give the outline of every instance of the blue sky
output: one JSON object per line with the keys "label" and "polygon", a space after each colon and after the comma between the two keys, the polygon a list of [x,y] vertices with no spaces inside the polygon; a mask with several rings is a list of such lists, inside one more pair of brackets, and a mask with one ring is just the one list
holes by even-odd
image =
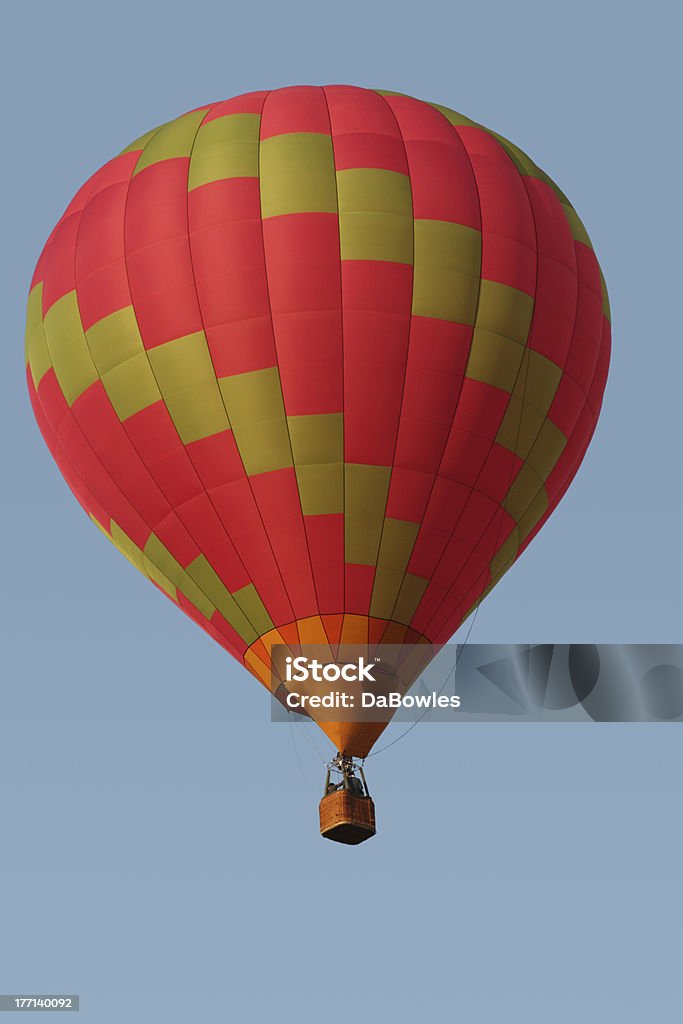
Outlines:
{"label": "blue sky", "polygon": [[5,673],[0,688],[0,808],[0,991],[81,992],[83,1022],[254,1019],[341,1020],[351,1013],[390,1015],[396,1022],[458,1015],[469,1023],[507,1021],[678,1020],[676,969],[681,926],[679,785],[683,757],[677,725],[425,725],[369,765],[382,834],[358,850],[338,848],[315,835],[325,742],[306,728],[273,726],[262,690],[126,564],[79,512],[34,427],[23,382],[23,308],[33,265],[56,219],[82,180],[133,138],[186,109],[247,90],[297,83],[347,82],[399,90],[454,107],[508,136],[531,154],[566,191],[588,227],[607,279],[613,311],[613,362],[600,425],[581,472],[550,522],[481,608],[470,639],[479,642],[677,642],[681,640],[680,471],[680,218],[677,20],[672,4],[656,2],[636,8],[614,3],[320,4],[86,3],[13,5],[3,66],[6,362],[2,390]]}

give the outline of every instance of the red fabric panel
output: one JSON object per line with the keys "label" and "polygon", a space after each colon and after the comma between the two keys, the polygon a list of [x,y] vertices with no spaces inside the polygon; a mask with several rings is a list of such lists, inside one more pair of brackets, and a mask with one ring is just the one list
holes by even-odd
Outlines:
{"label": "red fabric panel", "polygon": [[308,132],[329,134],[330,126],[322,89],[314,86],[293,86],[279,89],[267,94],[263,107],[261,126],[261,139],[284,133],[303,133]]}
{"label": "red fabric panel", "polygon": [[295,618],[302,618],[317,614],[318,607],[295,475],[293,469],[285,469],[258,475],[250,478],[255,498],[264,520],[269,538],[291,603]]}
{"label": "red fabric panel", "polygon": [[334,214],[309,213],[268,218],[263,224],[264,247],[276,350],[286,415],[299,415],[340,412],[343,408],[342,389],[342,325],[338,218]]}
{"label": "red fabric panel", "polygon": [[200,331],[202,325],[194,282],[188,237],[187,202],[188,158],[176,158],[162,161],[147,167],[131,179],[125,216],[125,236],[126,258],[131,293],[141,334],[147,349],[176,338]]}
{"label": "red fabric panel", "polygon": [[267,91],[255,91],[238,96],[212,105],[211,109],[207,113],[204,121],[207,122],[220,117],[232,114],[249,113],[260,114],[262,109],[263,103],[268,94]]}
{"label": "red fabric panel", "polygon": [[352,614],[366,614],[370,604],[374,579],[377,567],[351,563],[345,563],[345,612]]}
{"label": "red fabric panel", "polygon": [[532,206],[538,243],[537,283],[533,322],[528,341],[529,347],[563,367],[567,358],[576,319],[578,276],[575,247],[568,222],[560,201],[551,187],[544,182],[527,176],[523,180]]}
{"label": "red fabric panel", "polygon": [[522,179],[511,160],[497,141],[485,129],[473,127],[457,127],[457,131],[468,153],[475,174],[481,209],[484,236],[482,250],[482,278],[503,283],[534,296],[536,284],[536,241],[534,221],[529,199]]}
{"label": "red fabric panel", "polygon": [[190,244],[197,291],[204,327],[216,374],[219,378],[266,368],[276,364],[264,255],[258,179],[238,178],[213,182],[192,191],[188,197]]}

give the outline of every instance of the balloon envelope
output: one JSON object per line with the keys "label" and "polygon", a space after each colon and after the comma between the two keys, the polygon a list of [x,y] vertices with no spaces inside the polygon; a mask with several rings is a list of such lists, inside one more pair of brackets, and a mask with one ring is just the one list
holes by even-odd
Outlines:
{"label": "balloon envelope", "polygon": [[[39,428],[73,493],[92,519],[130,561],[271,690],[271,645],[445,642],[525,548],[560,500],[583,458],[597,421],[609,364],[609,312],[604,282],[586,231],[565,195],[529,158],[510,142],[450,109],[396,94],[335,85],[256,92],[194,110],[144,135],[94,174],[77,194],[54,229],[38,262],[29,297],[26,350],[29,388]],[[367,729],[360,729],[330,736],[349,753],[367,753]]]}

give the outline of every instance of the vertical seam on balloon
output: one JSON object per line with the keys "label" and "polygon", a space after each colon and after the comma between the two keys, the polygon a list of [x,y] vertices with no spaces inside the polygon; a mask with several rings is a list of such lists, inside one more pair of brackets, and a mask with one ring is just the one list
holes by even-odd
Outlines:
{"label": "vertical seam on balloon", "polygon": [[[515,377],[512,389],[506,407],[506,412],[509,407],[525,361],[524,356],[529,353],[528,342],[532,331],[536,307],[536,302],[538,279],[539,247],[538,242],[538,235],[534,213],[526,188],[523,185],[528,203],[534,228],[536,257],[534,296],[534,307],[528,329],[524,347],[524,353]],[[446,593],[446,597],[451,594],[459,579],[472,558],[478,552],[478,547],[488,528],[488,523],[479,536],[469,555],[454,578]],[[524,399],[526,395],[526,387],[528,380],[528,375],[530,359],[526,358],[526,363],[524,384],[522,396],[520,403],[520,411],[515,448],[517,448],[521,431],[521,424],[524,413]],[[484,598],[485,584],[484,589],[474,604],[473,609],[476,614]],[[515,475],[514,470],[511,469],[509,480],[503,500],[508,494]],[[498,549],[502,532],[503,518],[501,514],[497,540],[495,547]],[[483,470],[484,460],[471,489],[473,493],[477,490],[476,486]],[[464,508],[452,529],[447,544],[450,542],[464,512]],[[504,148],[497,143],[513,167],[517,171],[516,166]],[[435,611],[428,621],[427,628],[431,625],[437,613]],[[487,457],[493,449],[495,438],[489,446]],[[500,513],[504,512],[502,502],[498,503]],[[486,575],[486,571],[490,572],[490,562],[482,575]],[[499,513],[494,511],[493,520]],[[464,619],[458,623],[457,629]],[[475,585],[478,585],[479,576]],[[450,621],[447,617],[446,622]]]}
{"label": "vertical seam on balloon", "polygon": [[[573,322],[570,343],[562,368],[564,374],[565,372],[565,368],[568,361],[575,338],[579,304],[580,301],[579,288],[581,281],[579,270],[578,260],[576,258],[576,245],[579,244],[572,236],[572,250],[574,257],[575,274],[577,286],[577,290],[576,299]],[[523,542],[521,539],[517,553],[506,563],[505,568],[500,571],[494,579],[492,579],[491,584],[495,585],[512,566],[523,549]],[[550,495],[548,495],[548,508],[539,521],[541,524],[545,523],[554,509],[559,502],[559,499],[553,503],[550,499]],[[541,493],[543,489],[547,490],[546,486],[547,480],[543,482],[543,486],[536,491],[524,509],[520,518],[531,508],[534,502]],[[529,195],[529,191],[525,179],[529,176],[523,174],[517,170],[516,164],[512,161],[523,183],[527,195]],[[540,434],[540,430],[548,417],[547,414],[538,431],[535,434],[528,452],[530,452],[534,445]],[[564,208],[564,204],[560,201],[558,196],[558,202],[562,209],[566,224],[571,234],[571,224],[566,216],[566,212]],[[584,455],[586,450],[587,452],[588,443],[583,450],[583,453],[578,461],[574,474],[578,470]],[[588,396],[587,393],[584,397],[584,401],[580,411],[579,416],[588,405]],[[597,418],[596,417],[591,433],[591,437],[597,423]],[[502,145],[499,140],[495,140],[500,144],[502,149],[507,153],[506,147]],[[566,490],[571,482],[572,476],[568,481]],[[567,443],[569,443],[571,438],[567,436]],[[521,412],[520,414],[520,427],[521,425]],[[552,472],[557,464],[557,461],[553,468]],[[531,334],[531,330],[532,322],[529,333]],[[568,373],[567,376],[572,377]],[[576,464],[572,463],[572,467]]]}
{"label": "vertical seam on balloon", "polygon": [[311,581],[313,588],[317,613],[320,614],[320,609],[305,521],[294,461],[293,450],[281,381],[276,333],[273,317],[265,242],[261,197],[261,133],[263,122],[263,116],[268,98],[272,95],[272,90],[265,98],[262,111],[262,116],[259,128],[258,155],[259,201],[259,218],[266,290],[272,335],[283,403],[284,418],[290,452],[292,460],[292,471],[296,488],[297,499],[301,516],[301,527],[308,556],[308,561]]}
{"label": "vertical seam on balloon", "polygon": [[[505,409],[506,413],[509,407],[526,360],[524,384],[522,396],[520,403],[520,411],[515,448],[517,448],[521,431],[521,425],[524,414],[524,403],[528,378],[530,359],[529,339],[531,335],[536,314],[538,281],[539,253],[538,232],[532,204],[526,187],[522,180],[522,185],[527,201],[534,230],[536,263],[535,268],[534,305],[524,346],[524,351]],[[478,547],[488,528],[488,524],[480,534],[469,555],[452,581],[446,594],[446,598],[451,594],[466,567],[477,552]],[[521,176],[514,162],[504,148],[498,141],[494,140],[521,180]],[[484,598],[485,585],[481,595],[475,601],[473,608],[475,615],[478,610]],[[452,528],[447,544],[449,544],[464,512],[464,508]],[[503,516],[500,514],[500,523],[498,531],[498,538],[495,546],[498,550],[503,527]],[[474,492],[481,475],[486,459],[484,459],[471,489]],[[509,481],[503,499],[507,496],[515,476],[514,469],[511,469]],[[437,613],[433,612],[425,628],[430,627]],[[504,510],[502,501],[497,503],[500,512],[494,512],[494,517]],[[487,458],[496,442],[494,438],[488,449]],[[483,573],[490,572],[490,561],[486,569]],[[457,624],[456,629],[463,623],[463,619]],[[482,256],[483,254],[483,231],[482,233]],[[478,584],[479,576],[474,586]]]}
{"label": "vertical seam on balloon", "polygon": [[[545,524],[554,510],[559,504],[576,476],[590,445],[596,429],[599,417],[600,406],[592,418],[592,426],[585,441],[579,450],[568,471],[565,480],[557,492],[557,499],[552,507],[549,507],[533,528],[520,546],[519,553],[521,554],[531,542]],[[588,403],[584,402],[582,410],[588,407]]]}
{"label": "vertical seam on balloon", "polygon": [[[476,301],[469,342],[468,359],[471,352],[478,313],[481,288],[483,261],[483,248],[484,242],[481,199],[475,172],[468,152],[456,129],[439,110],[433,108],[438,115],[442,117],[444,122],[455,137],[470,167],[478,204],[481,240],[480,255],[480,265]],[[464,379],[463,375],[453,413],[439,461],[424,508],[423,519],[419,527],[404,574],[404,581],[408,572],[408,568],[428,509],[439,477],[450,435],[457,415]],[[419,607],[421,602],[417,606],[407,626],[413,629],[412,623]],[[392,618],[395,611],[398,600],[398,594],[392,609]],[[426,635],[426,628],[419,631]],[[426,593],[430,583],[430,579],[424,593]]]}
{"label": "vertical seam on balloon", "polygon": [[[226,528],[211,497],[208,493],[200,476],[196,468],[191,455],[182,439],[175,425],[162,390],[159,386],[157,381],[157,386],[161,395],[162,400],[167,409],[169,416],[178,435],[180,441],[199,483],[216,515],[218,521],[228,542],[229,547],[231,547],[247,578],[249,578],[246,568],[230,537]],[[199,550],[200,554],[203,554],[209,564],[218,577],[228,593],[232,598],[245,619],[253,629],[254,633],[258,635],[258,628],[243,608],[239,601],[223,582],[221,576],[213,566],[203,551],[202,547],[195,539],[193,535],[182,520],[181,521],[183,526]],[[203,320],[197,294],[191,252],[191,245],[189,235],[188,193],[187,186],[188,182],[185,188],[186,235],[188,248],[188,253],[195,295],[197,302],[197,307],[203,331],[205,336]],[[207,116],[216,104],[208,106],[201,122],[198,124],[193,137],[188,156],[188,177],[189,175],[189,167],[191,156],[199,129],[204,122]],[[151,361],[148,356],[148,363],[156,381],[157,379]],[[126,218],[124,210],[124,233],[125,229]],[[175,506],[170,505],[176,515],[177,515]],[[209,596],[205,595],[209,601],[213,604]],[[229,419],[226,411],[226,418],[229,424]],[[126,262],[126,271],[127,269],[127,260]],[[220,394],[220,387],[218,389]]]}
{"label": "vertical seam on balloon", "polygon": [[[577,292],[571,336],[570,342],[564,362],[564,364],[561,368],[564,376],[566,365],[568,361],[575,335],[579,304],[580,298],[579,293],[580,277],[578,263],[576,259],[576,251],[575,247],[577,243],[573,240],[572,250],[575,258],[575,273],[577,285]],[[495,578],[492,578],[491,584],[495,585],[512,566],[519,556],[522,549],[523,542],[520,537],[519,547],[516,554],[506,563],[505,568],[498,573]],[[536,491],[524,509],[520,517],[520,521],[526,513],[532,506],[534,502],[542,492],[542,490],[546,490],[547,477],[541,488]],[[552,504],[550,500],[550,495],[548,495],[548,508],[541,521],[546,521],[549,516],[557,505],[558,501]],[[535,433],[529,449],[529,454],[540,435],[541,430],[548,417],[547,413],[540,427]],[[524,175],[517,171],[523,183],[527,196],[529,192],[525,179],[528,175]],[[523,405],[520,414],[520,433],[521,431],[521,421],[523,413]],[[585,400],[581,410],[587,406],[587,396],[585,396]],[[530,336],[533,325],[533,318],[529,331]],[[562,378],[559,379],[558,389],[562,381]],[[530,205],[533,213],[533,206],[530,199]],[[567,437],[567,444],[570,440],[570,437]],[[571,230],[571,227],[567,221],[568,226]],[[561,202],[559,206],[564,206]],[[554,465],[550,472],[555,468]],[[503,150],[507,152],[502,145]],[[538,271],[537,273],[537,282],[538,280]],[[524,464],[527,464],[525,459]]]}
{"label": "vertical seam on balloon", "polygon": [[[190,229],[189,206],[189,176],[192,157],[197,136],[210,111],[209,110],[199,126],[195,135],[190,151],[188,166],[188,187],[186,193],[186,207],[188,231],[188,244],[193,283],[198,308],[203,331],[206,338],[206,328],[199,293],[197,286],[196,277],[193,259]],[[263,533],[267,544],[270,550],[287,599],[291,607],[291,602],[284,579],[270,542],[262,515],[254,494],[250,479],[245,467],[239,447],[236,442],[236,447],[239,459],[242,466],[249,490],[252,495],[257,513],[263,529]],[[222,405],[225,411],[227,421],[231,429],[230,418],[223,394],[218,384],[218,377],[216,373],[216,369],[211,351],[207,340],[207,348],[209,355]],[[241,563],[246,573],[246,567],[233,542],[225,526],[221,519],[221,524]],[[263,604],[267,607],[261,595],[259,594]],[[210,501],[211,500],[205,487],[204,489]],[[263,102],[265,106],[265,100],[268,94],[267,92]],[[255,632],[259,630],[254,626]],[[217,509],[215,514],[219,515]],[[273,624],[275,627],[275,622],[273,619]]]}
{"label": "vertical seam on balloon", "polygon": [[[407,371],[412,333],[415,271],[415,217],[412,182],[407,150],[398,119],[387,99],[375,90],[375,93],[390,113],[395,125],[404,155],[408,183],[410,188],[412,225],[411,238],[412,253],[411,258],[411,288],[408,318],[407,338],[399,407],[388,485],[376,557],[375,570],[368,614],[370,615],[379,566],[379,560],[386,522],[389,496],[397,452],[399,431],[405,396]],[[388,621],[392,621],[398,594],[393,605]],[[407,564],[403,576],[404,580]]]}
{"label": "vertical seam on balloon", "polygon": [[344,330],[344,304],[343,275],[341,253],[341,231],[335,142],[332,126],[331,115],[325,87],[321,87],[323,97],[327,111],[333,155],[335,192],[337,211],[337,218],[339,249],[339,272],[340,288],[339,292],[340,310],[341,348],[342,430],[342,565],[342,605],[341,611],[343,615],[346,607],[346,459],[345,432],[345,398]]}
{"label": "vertical seam on balloon", "polygon": [[[471,122],[469,126],[478,128],[482,130],[487,134],[494,138],[494,139],[503,151],[515,168],[517,170],[516,166],[505,146],[501,143],[500,139],[495,136],[487,127],[476,122]],[[446,123],[450,125],[451,129],[460,140],[462,143],[457,127],[450,122],[443,112],[439,110],[439,112],[446,122]],[[474,171],[474,168],[469,157],[469,154],[463,143],[463,148],[472,168],[474,178],[477,189],[477,193],[479,194],[478,185],[476,181],[476,175]],[[538,237],[536,229],[535,218],[533,215],[533,209],[532,212],[532,218],[534,223],[534,227],[536,238],[536,257],[538,262]],[[452,530],[446,545],[449,543],[456,529],[462,515],[461,513],[455,523]],[[513,386],[513,390],[512,394],[519,378],[519,373],[521,372],[521,368],[522,364],[520,364]],[[476,492],[479,493],[484,493],[478,491],[476,487],[476,483],[480,475],[481,471],[480,471],[474,484],[471,489],[472,493]],[[528,339],[531,333],[531,329],[533,324],[533,312],[532,314],[532,321],[530,322],[529,329],[527,336],[527,342],[528,344]],[[463,565],[462,568],[458,574],[458,579],[464,567],[470,562],[471,554]],[[476,605],[475,615],[480,604],[483,599],[482,595]],[[435,613],[434,613],[425,628],[428,628],[434,618]],[[483,265],[483,229],[482,231],[482,267]],[[538,264],[537,262],[536,271],[536,285],[538,280]],[[455,579],[449,588],[448,593],[450,593],[456,580]],[[475,314],[475,318],[472,335],[474,334],[474,330],[476,326],[476,312]],[[479,293],[480,295],[482,277],[480,273],[480,286]],[[479,295],[477,301],[477,306],[476,310],[478,313]],[[521,430],[521,411],[520,414],[520,422],[519,427]],[[494,441],[489,449],[489,454],[492,449]],[[477,545],[483,536],[483,532],[477,543]],[[472,551],[473,554],[476,550],[476,546]],[[526,393],[526,383],[525,385],[524,393]],[[534,296],[534,304],[535,302],[536,294]],[[455,412],[457,415],[457,404]],[[528,364],[527,366],[527,376],[528,374]],[[480,213],[481,211],[481,202],[480,204]],[[525,344],[525,349],[527,348],[527,344]],[[534,306],[534,314],[535,312],[535,304]],[[461,623],[465,620],[461,620]],[[455,414],[453,420],[454,422]],[[468,121],[471,119],[467,119]],[[430,498],[431,500],[431,493]],[[509,406],[509,400],[508,403]],[[437,473],[438,476],[438,470]],[[512,477],[511,480],[512,483]]]}
{"label": "vertical seam on balloon", "polygon": [[[128,204],[130,193],[130,189],[134,174],[135,167],[128,180],[124,205],[122,221],[123,237],[124,241],[123,248],[124,257],[123,258],[123,263],[125,270],[128,291],[130,299],[131,308],[133,312],[133,316],[135,320],[140,337],[142,338],[142,334],[140,331],[140,327],[135,309],[131,287],[126,254],[126,246],[125,242],[126,236],[126,228]],[[174,515],[176,515],[181,523],[185,531],[199,551],[202,554],[202,549],[195,539],[192,533],[177,515],[175,507],[166,496],[166,495],[159,485],[158,485],[145,461],[139,453],[130,436],[127,430],[126,430],[124,421],[121,421],[127,436],[132,446],[136,451],[141,462],[145,467],[152,481],[164,498],[164,499],[169,506]],[[158,384],[157,380],[149,355],[147,348],[144,345],[144,339],[143,341],[143,348],[150,371],[153,376],[161,397],[161,400],[164,404],[174,429],[178,435],[180,443],[185,451],[199,482],[203,486],[202,482],[195,468],[191,458],[184,444],[181,439],[167,405],[162,391]],[[240,611],[244,616],[245,620],[250,624],[255,633],[258,633],[258,630],[254,624],[250,620],[248,615],[244,612],[239,603],[234,598],[231,592],[230,592],[226,586],[226,590],[235,601],[235,602]],[[197,582],[191,577],[199,592],[203,593],[209,603],[215,608],[214,602],[211,599]],[[136,167],[147,147],[152,140],[151,138],[140,153],[136,162]],[[212,109],[212,105],[207,109],[207,113]],[[150,528],[154,534],[154,528],[150,527]],[[153,138],[159,133],[156,131]],[[162,131],[163,125],[158,131]],[[154,564],[155,564],[152,559],[149,560]],[[188,248],[189,246],[189,240],[188,242]]]}
{"label": "vertical seam on balloon", "polygon": [[[566,373],[566,367],[575,337],[576,323],[578,315],[579,296],[578,291],[580,280],[579,268],[576,256],[576,247],[578,240],[574,239],[574,233],[567,209],[568,206],[580,220],[573,206],[556,183],[527,154],[523,154],[529,162],[535,173],[524,174],[518,169],[514,154],[514,150],[518,148],[506,138],[482,125],[477,125],[495,140],[504,151],[512,162],[520,177],[528,194],[529,190],[526,183],[527,177],[532,177],[550,188],[556,198],[573,241],[573,248],[575,275],[577,286],[577,297],[569,348],[562,367],[563,372],[573,380],[583,393],[582,389],[571,375]],[[558,503],[560,499],[545,513],[540,522],[545,522]],[[516,556],[496,579],[500,579],[516,560]],[[541,492],[539,489],[535,494],[529,504],[524,511],[528,510]],[[584,402],[581,411],[588,405],[588,395],[584,394]],[[540,433],[540,429],[533,439],[534,445]]]}
{"label": "vertical seam on balloon", "polygon": [[[565,479],[555,493],[555,500],[553,506],[549,507],[530,532],[528,536],[520,547],[520,552],[524,550],[540,530],[554,510],[559,504],[577,474],[593,438],[598,424],[604,392],[604,386],[598,397],[595,410],[591,407],[588,396],[586,396],[579,415],[587,408],[591,416],[592,424],[586,440],[580,448],[575,459],[571,463],[566,475]],[[609,337],[606,341],[601,338],[598,360],[603,351],[609,349]],[[553,470],[557,467],[557,463]]]}
{"label": "vertical seam on balloon", "polygon": [[[82,215],[85,211],[87,205],[93,197],[92,190],[81,212],[74,242],[74,290],[76,305],[83,333],[88,351],[92,360],[92,353],[85,330],[83,327],[78,294],[76,275],[76,264],[78,248],[78,242]],[[94,448],[78,423],[77,424],[80,432],[102,468],[114,485],[116,489],[149,529],[151,534],[155,535],[155,527],[147,521],[147,517],[143,516],[141,512],[137,510],[130,500],[129,500],[101,461]],[[133,314],[137,325],[137,319],[130,289],[130,282],[128,278],[128,273],[127,264],[125,256],[125,230],[126,214],[130,184],[133,178],[134,168],[133,168],[129,177],[126,192],[122,221],[122,228],[124,236],[124,249],[123,262],[125,270],[129,296],[131,301],[131,307]],[[145,461],[140,454],[137,448],[130,437],[123,421],[120,421],[126,435],[131,446],[136,453],[141,464],[145,469],[150,480],[162,496],[164,500],[171,510],[175,512],[174,506],[171,503],[157,483]],[[161,130],[166,125],[161,125],[147,141],[141,150],[136,161],[136,166],[147,147]],[[198,590],[199,590],[211,605],[215,607],[210,598],[194,580]],[[152,565],[154,565],[160,572],[164,572],[154,561],[151,557],[146,556]],[[195,545],[199,547],[190,532],[183,526]],[[86,481],[77,474],[84,484],[89,489]],[[98,381],[101,382],[101,378],[98,370]],[[111,403],[107,394],[107,400],[111,406]],[[147,573],[147,578],[151,578]]]}
{"label": "vertical seam on balloon", "polygon": [[[481,286],[483,278],[484,232],[483,227],[483,214],[480,193],[476,173],[468,151],[457,129],[442,112],[438,111],[441,115],[461,144],[471,169],[479,203],[481,234],[481,259],[478,290],[470,342],[470,351],[468,355],[468,361],[472,350],[472,346],[476,329],[481,295]],[[428,501],[425,507],[425,515],[429,506],[440,471],[447,446],[446,442]],[[464,513],[464,507],[456,520],[444,545],[442,555],[446,550]],[[449,430],[449,437],[457,416],[462,389],[462,384]],[[469,561],[471,554],[463,565],[446,593],[449,594],[465,566]],[[437,612],[434,612],[424,627],[424,631],[428,630]],[[480,470],[474,483],[470,488],[470,493],[477,492],[476,483],[482,470]],[[522,364],[521,363],[513,384],[513,391],[516,386]],[[477,551],[475,546],[471,552]]]}

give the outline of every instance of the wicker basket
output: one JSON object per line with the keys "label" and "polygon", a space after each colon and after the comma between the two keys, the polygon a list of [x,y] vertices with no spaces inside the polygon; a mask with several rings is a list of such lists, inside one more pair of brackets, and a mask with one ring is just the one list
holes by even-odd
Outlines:
{"label": "wicker basket", "polygon": [[359,796],[342,789],[325,795],[320,803],[320,830],[323,837],[331,840],[349,845],[356,845],[372,837],[376,831],[374,802],[369,796]]}

